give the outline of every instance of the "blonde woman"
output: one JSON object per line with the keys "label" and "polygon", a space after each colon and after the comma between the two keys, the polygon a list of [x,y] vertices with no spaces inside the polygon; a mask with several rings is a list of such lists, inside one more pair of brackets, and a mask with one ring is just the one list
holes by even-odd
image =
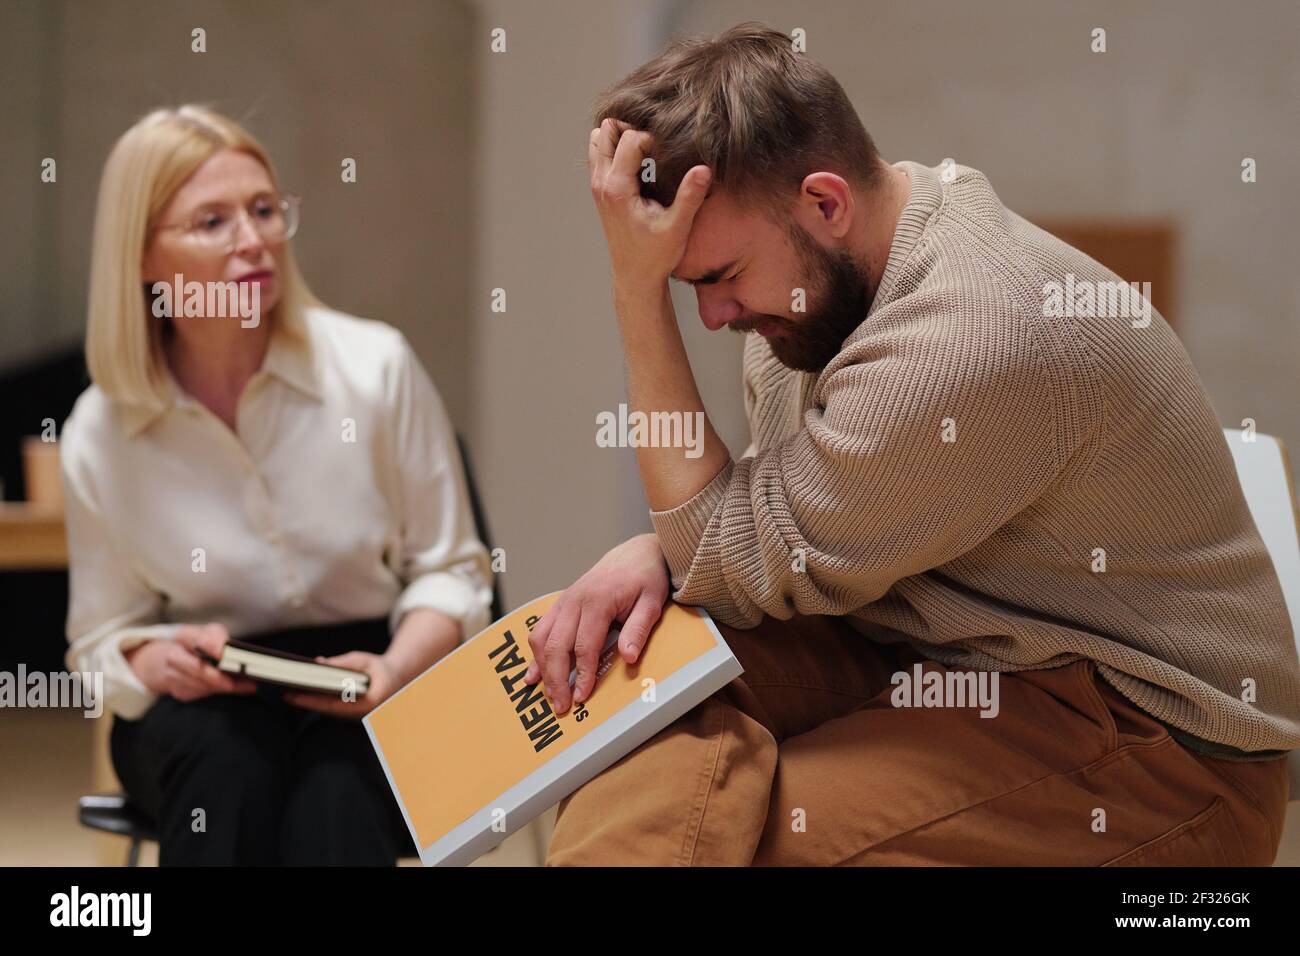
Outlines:
{"label": "blonde woman", "polygon": [[[92,382],[65,424],[61,442],[70,554],[69,667],[104,673],[106,705],[113,711],[112,761],[130,797],[158,817],[162,864],[390,864],[409,847],[409,836],[358,718],[486,624],[492,595],[487,554],[476,536],[453,432],[434,387],[401,334],[388,326],[330,311],[309,293],[289,247],[298,224],[298,200],[282,192],[266,151],[238,124],[206,108],[188,106],[151,113],[122,135],[108,158],[99,190],[90,280],[87,356]],[[268,693],[205,664],[233,634],[367,672],[370,690],[356,702],[314,695]]]}

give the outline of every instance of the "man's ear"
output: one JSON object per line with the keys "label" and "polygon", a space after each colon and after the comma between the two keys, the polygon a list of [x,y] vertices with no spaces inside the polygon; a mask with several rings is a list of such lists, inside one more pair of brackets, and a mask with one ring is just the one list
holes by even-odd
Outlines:
{"label": "man's ear", "polygon": [[796,218],[808,233],[818,239],[825,241],[842,239],[848,234],[855,212],[855,200],[852,189],[846,180],[836,174],[828,172],[814,172],[805,177],[802,183],[796,210]]}

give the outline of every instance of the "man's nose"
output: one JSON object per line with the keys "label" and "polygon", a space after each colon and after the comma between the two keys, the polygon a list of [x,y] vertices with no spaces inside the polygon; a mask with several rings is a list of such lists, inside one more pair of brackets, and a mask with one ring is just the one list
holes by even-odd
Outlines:
{"label": "man's nose", "polygon": [[703,324],[711,331],[717,331],[730,322],[740,318],[743,313],[740,303],[715,287],[707,286],[696,286],[698,310]]}

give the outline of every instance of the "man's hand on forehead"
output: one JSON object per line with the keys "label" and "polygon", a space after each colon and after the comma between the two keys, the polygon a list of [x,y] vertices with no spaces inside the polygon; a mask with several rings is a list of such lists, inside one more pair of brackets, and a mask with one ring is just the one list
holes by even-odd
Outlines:
{"label": "man's hand on forehead", "polygon": [[644,159],[649,158],[654,137],[617,119],[607,118],[589,136],[588,159],[592,191],[610,252],[616,289],[653,291],[663,285],[684,254],[693,219],[708,192],[712,171],[700,164],[687,171],[669,208],[640,195],[640,178]]}

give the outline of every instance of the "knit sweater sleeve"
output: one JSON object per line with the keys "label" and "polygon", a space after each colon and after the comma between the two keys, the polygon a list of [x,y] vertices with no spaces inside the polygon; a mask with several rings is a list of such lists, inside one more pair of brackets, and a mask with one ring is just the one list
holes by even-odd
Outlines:
{"label": "knit sweater sleeve", "polygon": [[670,567],[677,602],[702,606],[723,623],[742,628],[755,626],[764,614],[784,620],[795,614],[844,615],[881,597],[898,580],[949,562],[976,546],[1038,497],[1059,475],[1070,451],[1060,446],[1061,375],[1066,365],[1047,354],[1047,338],[1010,298],[995,291],[966,292],[949,287],[938,291],[914,293],[878,309],[821,374],[800,427],[752,457],[729,462],[709,484],[682,505],[650,515]]}

